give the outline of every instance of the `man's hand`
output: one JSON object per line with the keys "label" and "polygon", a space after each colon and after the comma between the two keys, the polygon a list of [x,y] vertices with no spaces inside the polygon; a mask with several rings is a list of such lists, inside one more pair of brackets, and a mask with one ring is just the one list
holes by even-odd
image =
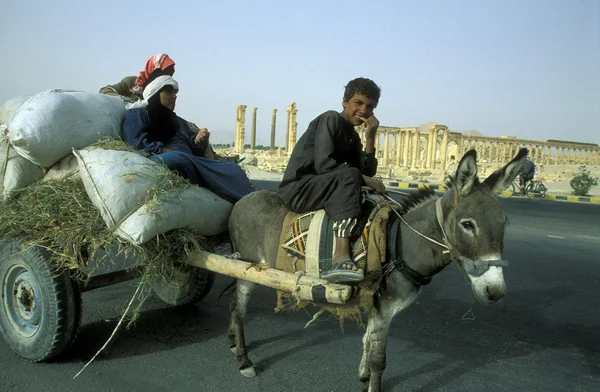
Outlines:
{"label": "man's hand", "polygon": [[379,123],[378,119],[373,115],[368,118],[364,118],[359,116],[356,116],[361,120],[362,120],[365,125],[365,128],[366,138],[375,138]]}
{"label": "man's hand", "polygon": [[377,194],[384,195],[386,194],[386,188],[382,181],[381,180],[370,177],[363,175],[363,179],[365,183],[365,185],[373,189]]}
{"label": "man's hand", "polygon": [[200,128],[198,132],[195,137],[194,142],[196,144],[207,143],[209,139],[210,135],[210,133],[207,128]]}

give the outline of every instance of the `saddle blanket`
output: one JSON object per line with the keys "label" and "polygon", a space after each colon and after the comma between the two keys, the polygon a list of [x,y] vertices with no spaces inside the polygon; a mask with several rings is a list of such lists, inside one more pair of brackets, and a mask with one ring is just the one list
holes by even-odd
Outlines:
{"label": "saddle blanket", "polygon": [[[326,214],[324,210],[320,210],[302,214],[297,216],[287,230],[287,235],[281,245],[286,252],[292,256],[305,261],[305,271],[308,276],[320,277],[320,271],[327,271],[331,266],[335,249],[335,241],[333,227],[333,221]],[[373,218],[380,208],[387,203],[384,198],[370,193],[363,192],[363,214],[368,216],[366,223],[358,226],[362,229],[351,241],[353,258],[356,264],[367,273],[367,254],[371,225]]]}

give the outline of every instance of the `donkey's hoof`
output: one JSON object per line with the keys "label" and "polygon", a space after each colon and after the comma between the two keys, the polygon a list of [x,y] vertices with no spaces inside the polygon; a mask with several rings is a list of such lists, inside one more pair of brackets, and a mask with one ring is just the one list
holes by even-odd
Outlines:
{"label": "donkey's hoof", "polygon": [[231,346],[230,349],[232,353],[236,354],[237,350],[237,347],[235,346]]}
{"label": "donkey's hoof", "polygon": [[251,378],[251,377],[255,377],[256,375],[257,374],[255,369],[254,366],[250,366],[252,367],[242,368],[240,370],[241,374],[246,377]]}

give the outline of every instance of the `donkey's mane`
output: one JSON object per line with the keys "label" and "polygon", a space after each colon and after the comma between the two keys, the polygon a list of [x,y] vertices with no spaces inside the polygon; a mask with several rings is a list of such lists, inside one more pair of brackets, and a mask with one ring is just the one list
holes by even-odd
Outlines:
{"label": "donkey's mane", "polygon": [[418,206],[424,202],[435,197],[436,195],[435,191],[429,187],[419,188],[416,192],[412,193],[406,198],[401,202],[404,210],[404,214],[408,213],[409,211]]}

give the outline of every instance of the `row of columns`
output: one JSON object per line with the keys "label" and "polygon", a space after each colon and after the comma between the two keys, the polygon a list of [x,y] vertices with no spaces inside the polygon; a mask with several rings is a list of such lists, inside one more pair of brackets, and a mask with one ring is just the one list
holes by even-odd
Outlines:
{"label": "row of columns", "polygon": [[[236,119],[236,132],[234,144],[234,151],[239,154],[244,153],[245,149],[246,105],[238,105],[236,109],[237,110]],[[296,103],[293,103],[288,106],[287,115],[287,121],[286,144],[287,151],[291,151],[295,147],[297,136],[297,112]],[[252,128],[250,149],[254,151],[256,147],[257,107],[252,107]],[[270,144],[270,150],[274,151],[276,147],[275,146],[276,124],[277,109],[272,109]]]}
{"label": "row of columns", "polygon": [[545,165],[558,165],[575,164],[600,165],[600,147],[593,145],[576,144],[574,143],[564,144],[544,142],[526,141],[515,139],[509,140],[501,138],[496,138],[492,139],[470,138],[461,137],[459,143],[459,155],[471,148],[476,149],[481,159],[491,163],[504,163],[514,157],[520,148],[527,148],[529,151],[529,155],[534,162]]}
{"label": "row of columns", "polygon": [[[515,156],[520,147],[528,148],[530,157],[537,163],[547,165],[574,164],[600,165],[600,146],[576,143],[542,142],[503,138],[474,137],[455,132],[450,132],[447,126],[435,124],[428,129],[414,127],[404,128],[379,127],[375,141],[375,149],[381,159],[380,166],[386,167],[390,166],[426,169],[445,169],[450,144],[456,144],[456,159],[460,158],[468,149],[477,149],[478,159],[483,162],[503,164]],[[297,138],[297,107],[295,101],[287,107],[286,151],[291,152],[295,146]],[[246,105],[239,105],[237,109],[236,126],[236,135],[234,148],[236,153],[243,153],[245,144],[245,129]],[[252,128],[250,148],[255,151],[256,143],[256,120],[258,108],[252,107]],[[270,149],[275,151],[276,118],[277,109],[272,109]],[[365,136],[364,130],[359,130],[364,144]],[[383,147],[381,142],[383,137]]]}
{"label": "row of columns", "polygon": [[[442,168],[446,167],[446,160],[449,135],[448,127],[443,125],[436,125],[425,132],[421,132],[419,128],[414,127],[406,128],[395,128],[381,127],[378,132],[375,142],[375,149],[378,153],[378,158],[381,158],[381,166],[390,166],[431,169]],[[364,142],[365,138],[364,130],[360,130],[361,136]],[[383,136],[383,151],[381,151],[381,136]],[[442,140],[438,140],[439,133],[442,132]],[[438,155],[440,159],[438,164]]]}
{"label": "row of columns", "polygon": [[[478,153],[478,159],[483,162],[504,164],[514,157],[520,148],[528,148],[530,157],[537,163],[546,165],[577,164],[600,165],[600,148],[596,145],[589,145],[573,143],[566,144],[545,142],[526,141],[517,139],[474,137],[465,136],[456,132],[450,132],[446,126],[440,125],[434,125],[429,129],[425,130],[414,127],[408,128],[402,128],[380,127],[375,142],[375,148],[380,159],[380,165],[386,167],[392,166],[425,169],[445,169],[449,155],[449,149],[452,144],[456,147],[455,158],[460,158],[468,149],[476,149]],[[364,131],[360,131],[361,135],[364,141]]]}

